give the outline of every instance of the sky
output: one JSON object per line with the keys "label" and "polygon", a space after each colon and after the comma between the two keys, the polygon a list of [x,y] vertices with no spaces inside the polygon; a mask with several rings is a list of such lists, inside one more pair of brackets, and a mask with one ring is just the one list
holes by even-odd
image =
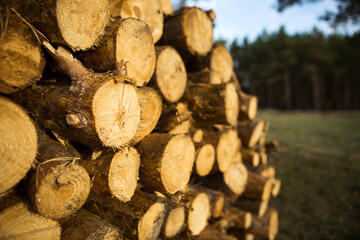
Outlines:
{"label": "sky", "polygon": [[[319,20],[319,16],[323,15],[326,10],[335,11],[337,7],[335,0],[325,0],[315,3],[309,3],[302,5],[295,5],[286,9],[281,14],[277,11],[275,5],[278,0],[205,0],[195,1],[189,0],[187,6],[197,6],[205,10],[213,9],[216,14],[214,33],[214,39],[225,39],[230,41],[237,39],[241,41],[246,37],[251,41],[255,40],[257,36],[265,30],[269,33],[271,33],[279,30],[280,26],[284,26],[287,33],[291,35],[298,33],[311,32],[315,26],[326,34],[334,33],[334,29],[332,29],[326,21]],[[360,30],[359,26],[350,25],[345,28],[344,27],[337,29],[337,33],[346,34],[350,34],[357,30]],[[171,0],[174,6],[179,1]]]}

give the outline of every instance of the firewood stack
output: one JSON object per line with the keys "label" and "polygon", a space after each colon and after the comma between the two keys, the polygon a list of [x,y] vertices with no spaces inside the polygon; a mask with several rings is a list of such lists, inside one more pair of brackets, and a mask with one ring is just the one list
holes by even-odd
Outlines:
{"label": "firewood stack", "polygon": [[213,24],[215,13],[211,10],[206,12],[196,7],[186,7],[174,12],[169,0],[76,0],[54,0],[5,1],[1,3],[0,72],[0,164],[0,238],[27,239],[251,239],[255,236],[265,239],[274,239],[277,232],[278,216],[276,209],[268,207],[269,198],[278,196],[281,181],[275,177],[275,168],[267,165],[269,153],[276,151],[276,141],[266,143],[267,122],[256,118],[257,98],[242,92],[232,69],[232,57],[223,44],[213,44]]}

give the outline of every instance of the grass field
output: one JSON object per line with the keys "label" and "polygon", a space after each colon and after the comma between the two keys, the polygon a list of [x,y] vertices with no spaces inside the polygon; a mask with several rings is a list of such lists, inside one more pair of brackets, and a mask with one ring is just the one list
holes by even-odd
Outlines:
{"label": "grass field", "polygon": [[258,117],[270,121],[270,125],[267,140],[276,139],[280,144],[279,152],[272,159],[270,163],[276,167],[277,175],[282,181],[282,188],[278,198],[271,200],[270,204],[279,210],[280,218],[280,227],[277,239],[282,240],[310,239],[314,240],[325,239],[360,239],[360,113],[324,113],[261,111]]}

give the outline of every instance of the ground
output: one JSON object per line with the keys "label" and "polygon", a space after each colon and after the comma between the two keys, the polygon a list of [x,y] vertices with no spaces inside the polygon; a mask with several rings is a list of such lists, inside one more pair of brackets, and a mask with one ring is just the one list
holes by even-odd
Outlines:
{"label": "ground", "polygon": [[259,117],[270,122],[270,127],[266,140],[276,139],[280,144],[279,152],[269,162],[276,167],[277,175],[282,181],[282,188],[279,196],[269,204],[279,209],[280,219],[280,226],[279,233],[276,239],[283,240],[312,239],[316,240],[325,239],[360,239],[360,113],[329,113],[260,111]]}

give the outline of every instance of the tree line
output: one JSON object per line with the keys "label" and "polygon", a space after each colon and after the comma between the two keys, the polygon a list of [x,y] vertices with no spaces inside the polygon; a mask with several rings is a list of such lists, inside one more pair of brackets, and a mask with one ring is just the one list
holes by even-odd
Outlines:
{"label": "tree line", "polygon": [[297,34],[290,37],[282,26],[277,32],[270,34],[264,31],[255,41],[250,42],[245,38],[241,44],[235,39],[230,45],[230,51],[234,60],[234,70],[244,90],[259,97],[259,107],[286,109],[292,109],[339,110],[351,110],[360,109],[360,32],[355,33],[351,36],[346,36],[334,34],[327,36],[315,28],[309,33]]}

